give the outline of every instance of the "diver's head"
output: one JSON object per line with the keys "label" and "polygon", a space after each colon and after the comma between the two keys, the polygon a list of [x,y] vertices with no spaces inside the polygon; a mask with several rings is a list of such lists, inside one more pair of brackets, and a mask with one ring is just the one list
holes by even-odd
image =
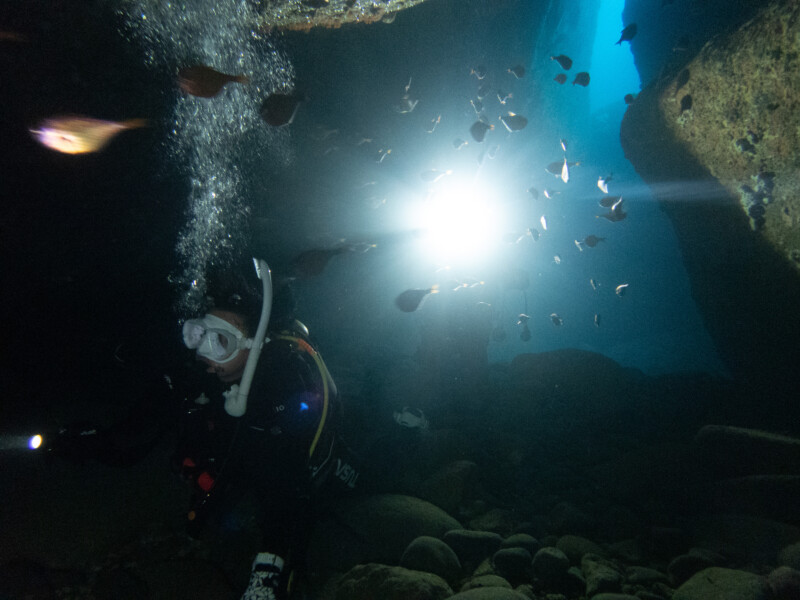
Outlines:
{"label": "diver's head", "polygon": [[244,371],[249,353],[249,349],[252,345],[252,339],[247,337],[249,330],[244,316],[236,312],[215,308],[206,313],[202,318],[186,320],[183,327],[183,338],[186,346],[196,351],[197,359],[207,364],[209,373],[215,373],[223,383],[233,383],[240,380]]}

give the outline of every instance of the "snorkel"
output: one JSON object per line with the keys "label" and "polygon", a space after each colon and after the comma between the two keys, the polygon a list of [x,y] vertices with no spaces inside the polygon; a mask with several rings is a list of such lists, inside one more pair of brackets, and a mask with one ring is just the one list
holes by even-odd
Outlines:
{"label": "snorkel", "polygon": [[230,416],[239,417],[245,414],[249,392],[253,378],[263,345],[270,340],[266,336],[272,306],[273,292],[271,273],[265,260],[253,258],[256,274],[261,279],[263,288],[262,311],[243,374],[240,383],[232,386],[230,390],[224,393],[225,397],[224,409]]}

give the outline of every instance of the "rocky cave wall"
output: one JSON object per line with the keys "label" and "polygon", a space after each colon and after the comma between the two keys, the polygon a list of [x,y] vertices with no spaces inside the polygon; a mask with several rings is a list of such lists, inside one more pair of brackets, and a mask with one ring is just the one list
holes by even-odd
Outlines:
{"label": "rocky cave wall", "polygon": [[690,62],[649,84],[626,113],[621,129],[621,141],[627,157],[651,188],[675,226],[695,299],[719,350],[735,377],[768,387],[770,394],[788,396],[797,384],[795,356],[800,335],[800,229],[798,187],[798,168],[800,160],[800,79],[800,6],[794,1],[772,3],[737,30],[711,39]]}

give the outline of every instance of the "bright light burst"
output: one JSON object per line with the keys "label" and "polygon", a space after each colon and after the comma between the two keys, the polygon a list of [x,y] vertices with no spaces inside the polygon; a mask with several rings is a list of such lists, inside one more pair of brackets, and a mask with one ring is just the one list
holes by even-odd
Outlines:
{"label": "bright light burst", "polygon": [[433,261],[441,263],[472,262],[485,257],[493,251],[498,239],[498,216],[487,191],[478,186],[465,184],[447,180],[422,205],[419,218],[420,226],[426,232],[423,236],[424,251]]}

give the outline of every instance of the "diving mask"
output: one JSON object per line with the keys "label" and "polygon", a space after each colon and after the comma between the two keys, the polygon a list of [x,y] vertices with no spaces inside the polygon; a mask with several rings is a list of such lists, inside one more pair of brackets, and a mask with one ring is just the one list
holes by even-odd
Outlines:
{"label": "diving mask", "polygon": [[245,338],[242,332],[226,320],[211,314],[206,314],[203,318],[187,320],[183,326],[183,340],[188,349],[196,350],[198,356],[202,357],[221,364],[229,362],[238,354],[241,349],[252,348],[253,339]]}

